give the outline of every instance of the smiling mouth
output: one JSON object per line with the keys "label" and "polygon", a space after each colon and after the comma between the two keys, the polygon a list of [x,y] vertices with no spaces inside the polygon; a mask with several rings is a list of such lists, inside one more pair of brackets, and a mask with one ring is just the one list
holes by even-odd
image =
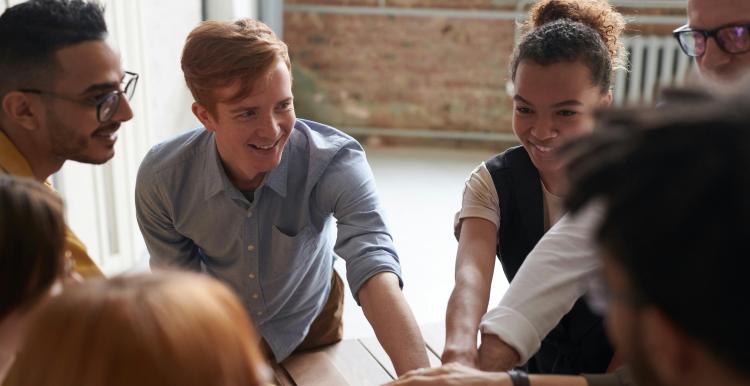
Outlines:
{"label": "smiling mouth", "polygon": [[254,149],[259,150],[265,151],[270,150],[274,148],[279,144],[280,140],[280,138],[273,143],[269,145],[266,146],[258,144],[249,144],[250,147]]}
{"label": "smiling mouth", "polygon": [[553,151],[554,149],[553,147],[549,146],[545,146],[533,143],[534,142],[529,142],[535,149],[542,153],[549,153]]}
{"label": "smiling mouth", "polygon": [[103,128],[98,130],[93,133],[93,137],[106,139],[110,141],[116,141],[118,135],[119,125],[115,125],[117,126]]}

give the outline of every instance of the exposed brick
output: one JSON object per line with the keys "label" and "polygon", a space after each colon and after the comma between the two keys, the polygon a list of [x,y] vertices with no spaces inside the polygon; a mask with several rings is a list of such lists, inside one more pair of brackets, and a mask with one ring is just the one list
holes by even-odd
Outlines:
{"label": "exposed brick", "polygon": [[323,5],[328,6],[332,5],[355,6],[375,6],[379,4],[379,0],[284,0],[284,4],[294,4],[317,5]]}
{"label": "exposed brick", "polygon": [[505,88],[508,55],[513,41],[513,24],[509,21],[495,21],[458,19],[296,13],[287,14],[285,36],[295,67],[295,89],[298,113],[340,125],[372,127],[488,131],[509,129],[507,117],[508,106]]}
{"label": "exposed brick", "polygon": [[[507,64],[513,48],[515,25],[511,20],[480,20],[455,17],[421,17],[386,15],[361,15],[295,12],[285,12],[285,39],[290,48],[294,67],[296,107],[298,115],[342,127],[363,127],[484,132],[511,132],[510,117],[513,105],[506,94]],[[385,0],[388,7],[460,8],[465,9],[494,9],[513,8],[515,2],[504,0]],[[628,35],[669,34],[677,25],[634,25],[629,26]],[[350,5],[378,5],[379,1],[287,0],[287,4]],[[623,9],[624,15],[685,15],[684,9]],[[412,140],[392,139],[384,142],[412,143]],[[447,143],[464,145],[471,142],[443,141]]]}
{"label": "exposed brick", "polygon": [[423,0],[386,0],[385,2],[386,6],[393,7],[438,8],[461,9],[483,9],[506,10],[511,10],[515,9],[515,1],[503,0]]}

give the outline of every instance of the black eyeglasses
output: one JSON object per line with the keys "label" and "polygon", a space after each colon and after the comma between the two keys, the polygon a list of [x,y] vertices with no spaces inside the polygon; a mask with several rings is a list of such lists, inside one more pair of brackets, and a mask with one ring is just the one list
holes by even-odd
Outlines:
{"label": "black eyeglasses", "polygon": [[97,107],[97,120],[100,122],[107,122],[114,116],[120,103],[120,97],[124,94],[127,100],[131,100],[135,90],[139,76],[137,73],[130,72],[126,71],[121,83],[123,85],[121,90],[114,90],[92,100],[85,100],[77,99],[64,95],[37,89],[20,89],[17,91],[31,93],[53,97],[78,103]]}
{"label": "black eyeglasses", "polygon": [[750,51],[750,24],[748,25],[733,25],[721,27],[713,30],[705,30],[691,29],[687,25],[676,29],[673,33],[684,53],[691,57],[700,57],[704,55],[709,37],[713,37],[720,48],[725,52],[731,54],[738,54]]}

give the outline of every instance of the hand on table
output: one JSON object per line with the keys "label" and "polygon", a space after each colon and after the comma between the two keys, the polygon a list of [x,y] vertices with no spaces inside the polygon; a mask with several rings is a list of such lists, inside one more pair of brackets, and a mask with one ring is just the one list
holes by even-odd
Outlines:
{"label": "hand on table", "polygon": [[419,369],[408,372],[396,381],[389,383],[384,386],[452,386],[456,385],[469,386],[511,386],[512,384],[507,373],[495,372],[485,372],[457,363],[451,363],[441,367],[425,369]]}

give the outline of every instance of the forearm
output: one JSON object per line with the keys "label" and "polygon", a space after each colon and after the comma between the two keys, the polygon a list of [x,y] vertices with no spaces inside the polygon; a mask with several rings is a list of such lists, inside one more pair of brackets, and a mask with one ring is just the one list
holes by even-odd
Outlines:
{"label": "forearm", "polygon": [[528,360],[538,349],[541,341],[573,306],[577,299],[586,291],[586,285],[596,275],[600,265],[596,249],[591,240],[593,229],[598,222],[600,209],[593,207],[574,217],[567,215],[548,231],[526,258],[502,299],[499,306],[489,311],[483,318],[480,327],[482,332],[496,335],[519,351],[521,362]]}
{"label": "forearm", "polygon": [[399,281],[395,274],[387,272],[377,274],[368,280],[361,288],[358,293],[361,306],[366,317],[372,326],[380,343],[390,358],[398,375],[413,369],[429,367],[429,363],[423,338],[412,313],[399,287]]}
{"label": "forearm", "polygon": [[476,345],[477,333],[480,319],[487,309],[495,261],[496,228],[494,224],[489,221],[478,218],[469,218],[464,220],[456,260],[455,286],[450,299],[446,316],[446,341],[445,350],[442,356],[443,362],[459,362],[472,367],[477,367],[477,350]]}
{"label": "forearm", "polygon": [[479,351],[479,369],[486,371],[506,371],[511,369],[520,364],[520,355],[514,348],[495,335],[489,334],[482,334],[482,342]]}
{"label": "forearm", "polygon": [[[464,350],[470,348],[476,349],[478,328],[481,317],[486,311],[489,300],[489,284],[481,283],[482,279],[473,281],[466,278],[457,279],[456,285],[452,293],[448,304],[446,316],[446,340],[445,349],[447,352]],[[475,277],[481,275],[472,275]]]}

